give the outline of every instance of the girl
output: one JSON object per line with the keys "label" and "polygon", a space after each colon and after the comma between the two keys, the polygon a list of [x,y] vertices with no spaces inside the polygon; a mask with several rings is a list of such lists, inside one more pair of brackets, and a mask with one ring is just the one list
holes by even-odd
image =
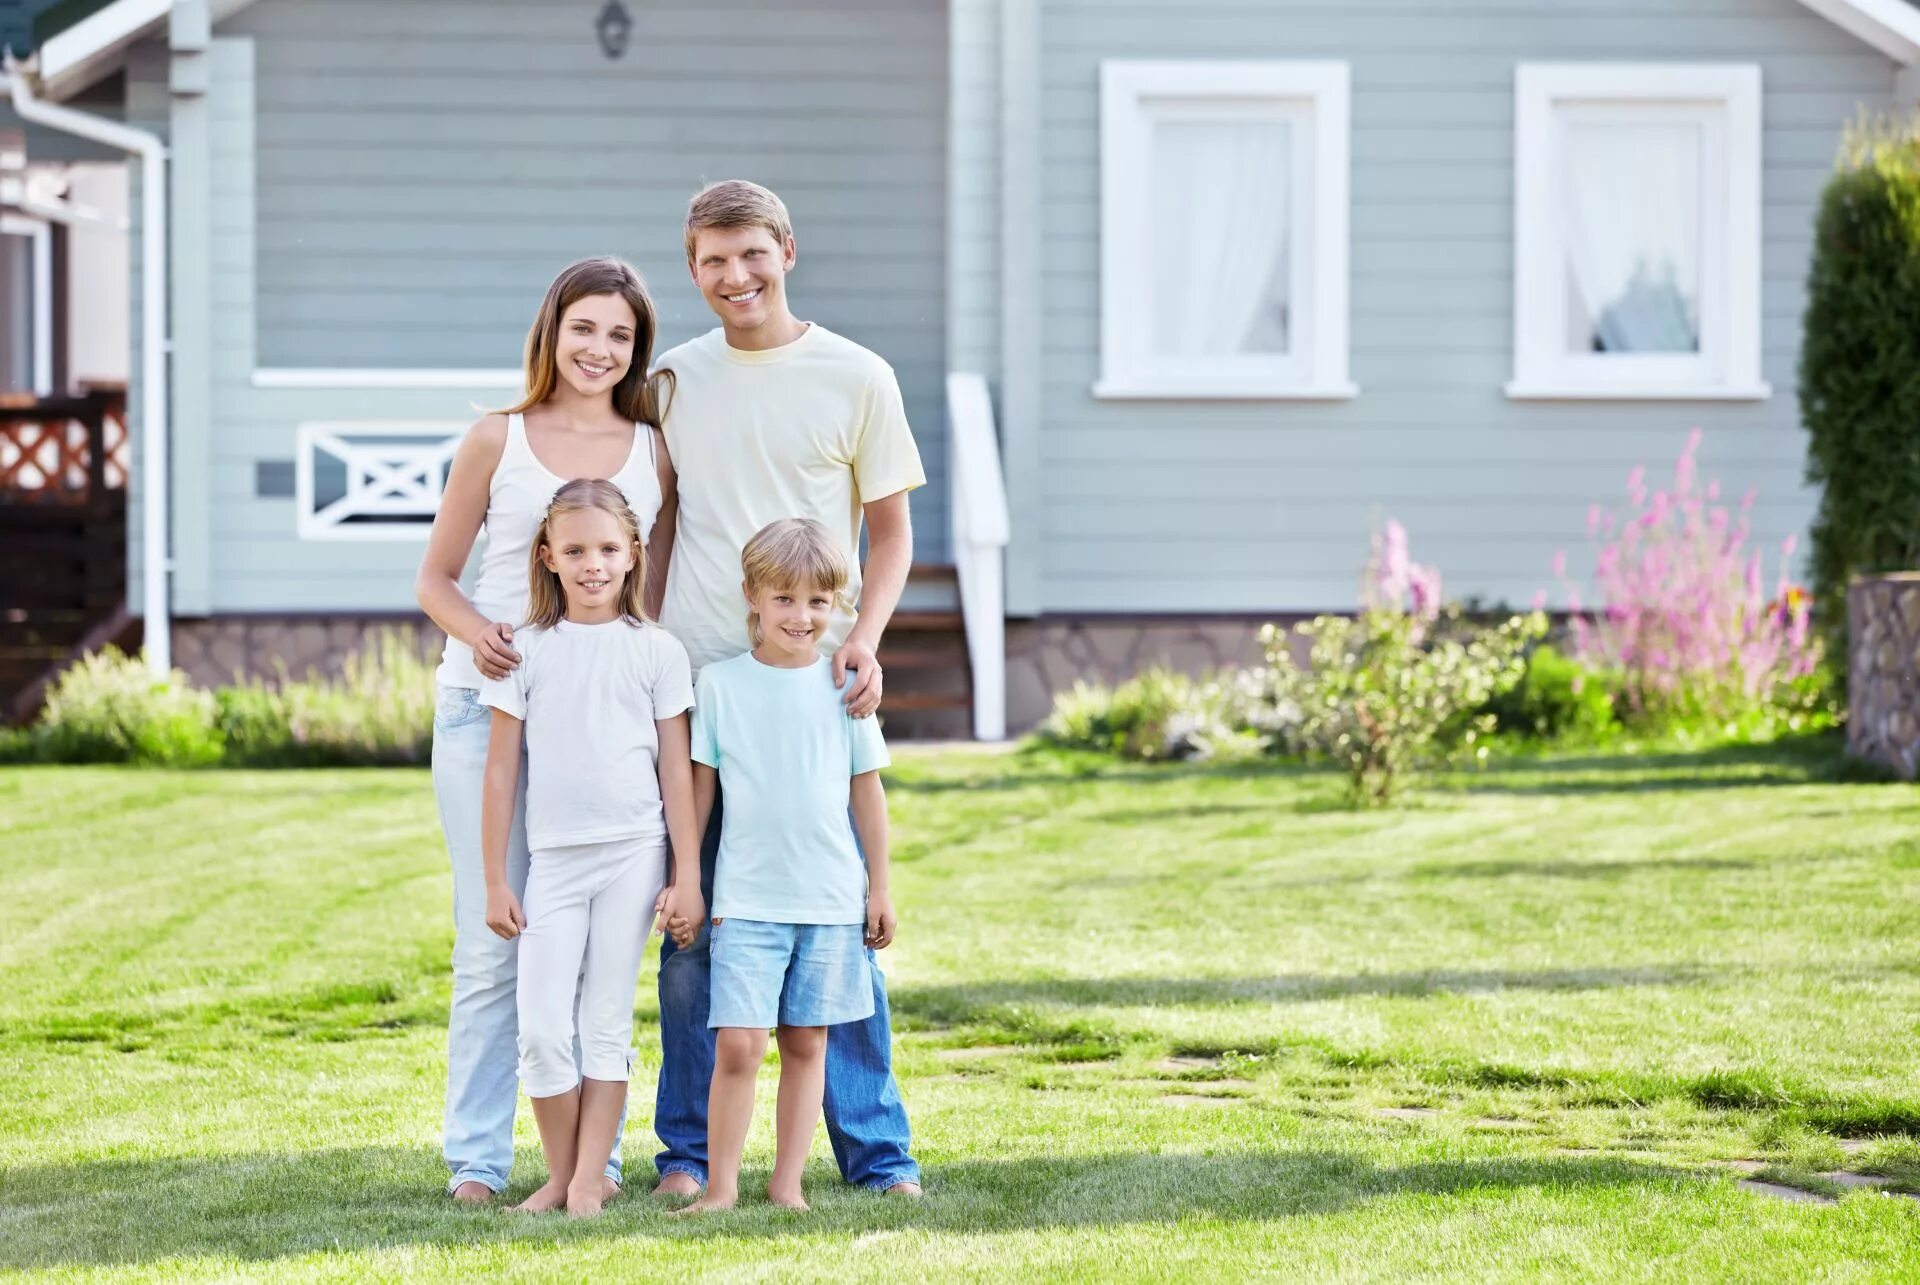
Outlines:
{"label": "girl", "polygon": [[[483,1203],[505,1187],[512,1159],[516,1082],[516,947],[488,931],[481,848],[481,795],[490,724],[476,696],[484,677],[502,678],[520,662],[513,629],[527,615],[528,563],[534,533],[556,488],[573,478],[608,478],[622,491],[634,513],[639,539],[661,557],[670,541],[647,538],[673,476],[660,428],[666,385],[648,374],[657,331],[655,308],[637,272],[619,260],[600,258],[573,263],[552,282],[536,316],[525,344],[525,395],[516,405],[475,422],[455,455],[417,580],[417,600],[449,639],[440,668],[432,759],[433,784],[452,863],[455,930],[444,1142],[451,1194],[463,1202]],[[510,889],[523,889],[529,862],[524,827],[517,811],[507,838],[507,879]],[[487,537],[471,599],[459,582],[482,529]],[[607,1167],[607,1195],[617,1188],[621,1169],[617,1145]]]}
{"label": "girl", "polygon": [[718,790],[724,795],[711,927],[710,1027],[718,1030],[708,1115],[710,1171],[707,1193],[684,1213],[730,1209],[738,1198],[738,1171],[769,1027],[777,1024],[780,1055],[776,1161],[767,1194],[775,1204],[805,1210],[800,1176],[822,1108],[827,1027],[872,1017],[876,1004],[865,948],[883,949],[897,928],[890,897],[886,803],[878,772],[890,759],[876,719],[852,717],[819,646],[849,577],[845,558],[822,523],[798,518],[773,522],[752,536],[741,553],[751,652],[706,665],[700,673],[691,752],[697,833],[707,822]]}
{"label": "girl", "polygon": [[[666,836],[672,834],[675,866],[699,894],[686,710],[692,705],[691,673],[684,647],[644,617],[644,556],[636,517],[612,483],[582,479],[559,488],[536,532],[530,557],[528,626],[517,638],[523,661],[504,678],[484,680],[478,700],[493,709],[482,808],[487,927],[504,941],[520,938],[517,1001],[520,1077],[533,1103],[549,1177],[518,1209],[593,1217],[604,1203],[603,1177],[624,1115],[635,987],[648,923],[667,879]],[[509,882],[507,855],[519,784],[524,727],[528,771],[525,811],[531,866],[525,882],[525,909]]]}

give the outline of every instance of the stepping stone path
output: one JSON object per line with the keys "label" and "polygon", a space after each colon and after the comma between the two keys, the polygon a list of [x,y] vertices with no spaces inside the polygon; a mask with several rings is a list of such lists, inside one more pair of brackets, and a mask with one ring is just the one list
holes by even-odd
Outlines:
{"label": "stepping stone path", "polygon": [[1827,1205],[1837,1204],[1834,1198],[1794,1187],[1752,1179],[1742,1179],[1739,1184],[1742,1189],[1788,1202]]}
{"label": "stepping stone path", "polygon": [[1217,1069],[1221,1064],[1220,1059],[1187,1055],[1174,1055],[1162,1059],[1153,1064],[1156,1069],[1172,1073],[1179,1073],[1192,1070],[1209,1069]]}
{"label": "stepping stone path", "polygon": [[1403,1106],[1395,1107],[1376,1108],[1376,1113],[1387,1118],[1410,1120],[1435,1117],[1441,1114],[1438,1110],[1432,1108]]}
{"label": "stepping stone path", "polygon": [[1473,1128],[1512,1131],[1528,1130],[1532,1127],[1529,1122],[1517,1119],[1496,1117],[1483,1117],[1470,1122]]}
{"label": "stepping stone path", "polygon": [[1825,1179],[1847,1188],[1859,1188],[1880,1189],[1889,1186],[1892,1180],[1882,1176],[1861,1174],[1843,1171],[1825,1173],[1821,1175]]}
{"label": "stepping stone path", "polygon": [[1213,1107],[1242,1107],[1246,1105],[1246,1100],[1238,1097],[1185,1094],[1166,1094],[1160,1099],[1168,1105],[1183,1107],[1204,1106]]}

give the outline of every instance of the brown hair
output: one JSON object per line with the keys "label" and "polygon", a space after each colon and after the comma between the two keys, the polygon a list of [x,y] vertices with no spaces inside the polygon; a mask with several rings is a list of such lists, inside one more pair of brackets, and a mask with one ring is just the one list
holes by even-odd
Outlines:
{"label": "brown hair", "polygon": [[[764,588],[808,588],[832,594],[836,605],[849,577],[847,560],[823,524],[813,519],[792,518],[775,521],[761,528],[743,547],[741,561],[746,594],[754,597]],[[763,641],[758,612],[750,609],[747,615],[749,637],[756,647]]]}
{"label": "brown hair", "polygon": [[697,231],[709,228],[760,228],[770,232],[782,248],[794,237],[790,217],[782,200],[768,188],[745,180],[727,180],[709,184],[690,200],[684,228],[685,248],[689,264],[693,264]]}
{"label": "brown hair", "polygon": [[528,625],[551,630],[565,615],[565,594],[558,575],[546,566],[541,554],[548,546],[553,518],[569,513],[596,509],[613,514],[634,546],[634,564],[627,572],[618,597],[621,614],[635,625],[645,622],[644,599],[646,576],[645,550],[637,519],[619,488],[607,480],[581,479],[566,483],[556,491],[534,534],[529,557],[529,598]]}
{"label": "brown hair", "polygon": [[557,380],[556,368],[559,328],[568,308],[582,298],[610,294],[620,296],[631,308],[637,321],[631,366],[613,390],[613,406],[624,419],[655,427],[660,427],[673,384],[671,371],[651,372],[654,343],[658,334],[657,313],[644,281],[633,267],[618,258],[596,257],[575,262],[563,270],[550,285],[528,333],[524,353],[525,392],[522,401],[498,413],[518,414],[539,405],[553,393]]}

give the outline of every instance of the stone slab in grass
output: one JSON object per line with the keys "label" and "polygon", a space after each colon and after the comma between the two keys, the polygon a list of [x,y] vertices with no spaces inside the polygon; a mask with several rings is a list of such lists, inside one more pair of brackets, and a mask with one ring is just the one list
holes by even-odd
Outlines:
{"label": "stone slab in grass", "polygon": [[1387,1118],[1406,1120],[1415,1120],[1439,1116],[1441,1112],[1433,1108],[1409,1106],[1376,1108],[1376,1113]]}
{"label": "stone slab in grass", "polygon": [[1821,1174],[1823,1178],[1843,1187],[1852,1188],[1879,1189],[1891,1185],[1892,1179],[1877,1175],[1860,1174],[1844,1171],[1837,1171]]}
{"label": "stone slab in grass", "polygon": [[1247,1100],[1239,1097],[1190,1094],[1166,1094],[1160,1099],[1166,1104],[1182,1108],[1199,1106],[1214,1107],[1245,1107]]}
{"label": "stone slab in grass", "polygon": [[1517,1119],[1500,1117],[1483,1117],[1470,1121],[1470,1128],[1484,1130],[1517,1131],[1529,1130],[1534,1127],[1531,1122]]}
{"label": "stone slab in grass", "polygon": [[1832,1197],[1786,1185],[1754,1179],[1743,1179],[1738,1184],[1741,1188],[1757,1194],[1792,1203],[1832,1205],[1838,1202]]}
{"label": "stone slab in grass", "polygon": [[1219,1058],[1188,1055],[1172,1055],[1157,1061],[1153,1064],[1155,1069],[1175,1073],[1196,1070],[1216,1069],[1222,1064]]}
{"label": "stone slab in grass", "polygon": [[1007,1054],[1015,1054],[1022,1051],[1021,1047],[1008,1045],[982,1045],[974,1046],[943,1048],[934,1050],[934,1056],[946,1061],[967,1061],[984,1059]]}

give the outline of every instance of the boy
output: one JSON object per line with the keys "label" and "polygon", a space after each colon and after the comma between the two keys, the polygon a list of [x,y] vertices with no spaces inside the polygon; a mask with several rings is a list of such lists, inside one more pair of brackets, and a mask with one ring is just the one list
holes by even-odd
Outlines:
{"label": "boy", "polygon": [[873,1017],[876,1002],[862,947],[879,950],[891,942],[896,924],[889,895],[886,807],[878,770],[890,761],[875,719],[851,717],[817,644],[847,580],[846,562],[824,526],[810,519],[788,519],[769,524],[748,541],[741,558],[751,652],[707,665],[699,678],[692,737],[695,824],[703,823],[722,782],[733,796],[722,827],[710,920],[711,1026],[717,1033],[717,1060],[709,1098],[711,1166],[707,1193],[686,1212],[730,1209],[738,1199],[738,1172],[769,1026],[777,1024],[781,1057],[775,1166],[767,1194],[774,1204],[804,1210],[801,1175],[822,1105],[828,1028]]}
{"label": "boy", "polygon": [[[663,426],[676,482],[665,498],[650,551],[667,568],[659,619],[687,648],[694,673],[751,647],[738,599],[740,554],[748,539],[771,521],[799,515],[820,521],[846,560],[849,581],[814,638],[853,717],[865,720],[881,702],[882,677],[874,654],[903,589],[913,552],[906,494],[925,480],[892,370],[878,356],[820,326],[797,320],[786,302],[785,281],[798,253],[788,213],[777,195],[750,182],[712,184],[691,201],[684,235],[690,275],[722,325],[659,359],[675,380]],[[875,1007],[872,1017],[830,1028],[825,1053],[825,1118],[837,1161],[846,1181],[897,1194],[919,1195],[919,1170],[909,1153],[908,1121],[891,1070],[891,1039],[884,976],[868,951],[864,952]],[[716,1047],[709,1026],[709,924],[686,950],[663,940],[659,983],[663,1052],[655,1124],[661,1142],[659,1195],[697,1195],[707,1176],[708,1094]],[[702,894],[709,904],[725,799],[720,792],[703,843]],[[869,530],[864,589],[856,556],[863,519]],[[669,906],[691,918],[703,918],[700,908]]]}

